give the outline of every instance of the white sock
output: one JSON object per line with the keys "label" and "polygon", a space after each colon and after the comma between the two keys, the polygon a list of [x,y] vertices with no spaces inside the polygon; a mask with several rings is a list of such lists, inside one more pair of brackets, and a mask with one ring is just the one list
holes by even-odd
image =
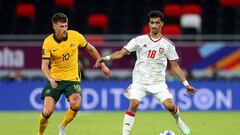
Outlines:
{"label": "white sock", "polygon": [[177,121],[181,119],[179,115],[179,111],[180,113],[179,108],[176,104],[176,108],[177,108],[175,112],[172,113],[172,115],[175,119]]}
{"label": "white sock", "polygon": [[131,130],[134,124],[135,114],[132,112],[127,111],[125,114],[123,122],[122,135],[130,135]]}

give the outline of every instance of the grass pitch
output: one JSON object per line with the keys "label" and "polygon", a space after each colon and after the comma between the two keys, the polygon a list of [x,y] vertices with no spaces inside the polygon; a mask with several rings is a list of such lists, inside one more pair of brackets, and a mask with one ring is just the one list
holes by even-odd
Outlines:
{"label": "grass pitch", "polygon": [[[240,112],[181,112],[182,119],[191,127],[191,135],[236,135],[240,133]],[[67,134],[70,135],[121,135],[122,122],[124,114],[124,112],[81,112],[80,112],[74,120],[74,121],[67,126]],[[37,121],[38,117],[41,112],[0,112],[0,135],[37,135]],[[177,135],[181,135],[175,124],[173,119],[168,112],[139,112],[136,114],[135,123],[131,135],[159,135],[160,132],[167,129],[174,131]],[[64,116],[66,112],[55,112],[50,119],[50,123],[46,130],[45,135],[58,135],[58,125]]]}

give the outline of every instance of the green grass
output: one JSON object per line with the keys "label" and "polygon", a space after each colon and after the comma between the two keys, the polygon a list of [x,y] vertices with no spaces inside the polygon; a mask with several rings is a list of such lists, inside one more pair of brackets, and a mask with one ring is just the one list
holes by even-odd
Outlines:
{"label": "green grass", "polygon": [[[181,115],[183,120],[191,126],[191,131],[192,135],[234,135],[239,134],[240,130],[239,126],[240,124],[240,112],[182,112]],[[74,120],[73,122],[68,125],[67,130],[67,135],[121,135],[122,121],[124,113],[122,112],[80,112]],[[37,120],[40,112],[0,112],[0,135],[37,135]],[[172,117],[166,112],[138,112],[136,116],[135,123],[134,127],[132,131],[132,135],[159,135],[160,131],[168,129],[174,131],[177,135],[181,135],[175,124]],[[45,135],[58,135],[57,126],[64,116],[65,112],[55,112],[50,119],[50,123],[46,130]]]}

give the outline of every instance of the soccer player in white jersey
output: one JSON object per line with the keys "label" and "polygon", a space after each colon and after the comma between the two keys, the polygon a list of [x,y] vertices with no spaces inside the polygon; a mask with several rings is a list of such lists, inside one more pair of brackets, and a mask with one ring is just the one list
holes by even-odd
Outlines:
{"label": "soccer player in white jersey", "polygon": [[138,109],[140,103],[147,93],[151,93],[154,97],[158,99],[172,115],[175,119],[177,125],[184,135],[190,135],[190,128],[182,120],[179,115],[179,109],[177,105],[173,101],[173,97],[169,91],[168,87],[165,82],[165,73],[167,65],[167,59],[169,60],[172,69],[178,77],[185,87],[187,92],[192,95],[196,92],[195,88],[190,85],[186,79],[184,74],[179,66],[177,62],[179,58],[175,49],[174,44],[161,34],[161,30],[163,26],[163,22],[164,16],[160,11],[155,10],[148,12],[150,32],[148,35],[142,35],[132,39],[132,40],[119,51],[117,51],[108,56],[103,57],[98,59],[95,64],[95,68],[101,65],[99,64],[104,61],[115,60],[120,59],[125,56],[132,52],[136,51],[137,58],[133,72],[133,76],[132,83],[128,88],[124,94],[130,99],[130,104],[128,109],[125,114],[124,118],[123,123],[122,135],[129,135],[134,124],[135,115]]}

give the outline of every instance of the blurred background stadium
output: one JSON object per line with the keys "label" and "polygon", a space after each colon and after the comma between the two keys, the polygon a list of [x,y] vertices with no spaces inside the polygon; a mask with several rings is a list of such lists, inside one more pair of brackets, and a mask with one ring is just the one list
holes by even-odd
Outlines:
{"label": "blurred background stadium", "polygon": [[[188,80],[200,91],[193,97],[188,96],[184,91],[182,84],[177,79],[172,72],[168,69],[166,78],[170,89],[175,97],[177,103],[183,111],[193,111],[196,113],[190,114],[186,113],[187,119],[197,126],[200,125],[192,120],[195,117],[204,115],[194,111],[214,111],[216,115],[219,114],[224,117],[236,111],[236,117],[229,119],[239,118],[240,103],[239,99],[240,91],[240,0],[0,0],[0,86],[0,96],[1,100],[0,105],[0,125],[5,124],[10,121],[1,119],[6,115],[13,113],[12,117],[22,111],[35,111],[40,112],[42,108],[42,102],[40,99],[40,94],[45,82],[45,78],[40,70],[41,60],[41,47],[44,39],[48,34],[52,33],[51,16],[57,12],[62,12],[68,15],[69,19],[69,29],[75,29],[84,35],[88,41],[94,45],[104,57],[114,51],[118,50],[132,38],[140,34],[146,34],[149,32],[147,14],[149,11],[154,9],[161,10],[165,16],[165,25],[162,32],[167,37],[174,41],[177,50],[181,58],[179,62],[187,76]],[[94,60],[83,50],[80,50],[79,57],[80,68],[84,77],[82,84],[83,92],[83,101],[81,110],[86,111],[110,111],[106,114],[117,111],[123,112],[128,106],[128,102],[122,94],[124,90],[131,82],[131,72],[134,65],[135,57],[135,53],[123,59],[116,61],[107,63],[112,73],[110,80],[106,80],[99,69],[93,69]],[[145,113],[164,109],[151,97],[147,97],[142,103],[139,109]],[[238,132],[236,128],[231,131],[225,127],[225,132],[199,132],[194,128],[195,135],[216,135],[226,135]],[[68,107],[63,97],[56,106],[56,110],[66,110]],[[226,121],[227,127],[232,128],[232,125],[240,125],[240,120]],[[27,113],[21,117],[32,116],[30,123],[37,119],[37,115]],[[0,127],[0,134],[6,135],[11,134],[9,129],[4,131],[5,128]],[[148,131],[159,132],[159,129],[146,129],[147,131],[137,132],[138,135]],[[121,119],[123,115],[119,114],[118,126],[119,133],[121,126]],[[222,127],[212,126],[217,130],[223,129]],[[150,113],[146,119],[152,119]],[[86,131],[86,134],[97,134]],[[98,134],[104,134],[104,131],[99,131]],[[200,130],[208,130],[207,127]],[[227,113],[216,113],[222,111]],[[31,130],[31,135],[35,132]],[[161,127],[168,128],[166,125]]]}

